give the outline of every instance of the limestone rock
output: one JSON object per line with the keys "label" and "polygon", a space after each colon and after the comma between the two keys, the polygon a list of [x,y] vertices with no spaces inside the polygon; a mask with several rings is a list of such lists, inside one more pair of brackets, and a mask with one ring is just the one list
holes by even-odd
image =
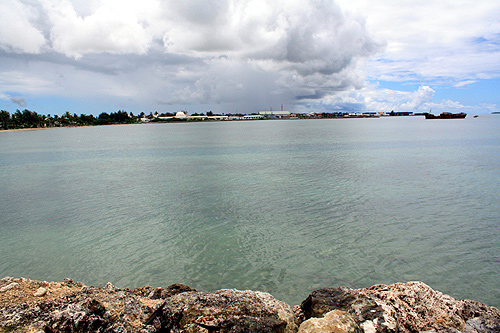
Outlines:
{"label": "limestone rock", "polygon": [[46,288],[41,287],[39,288],[38,288],[36,292],[33,295],[36,297],[40,297],[44,296],[48,292]]}
{"label": "limestone rock", "polygon": [[64,306],[61,310],[55,310],[50,313],[50,319],[48,324],[45,328],[45,332],[94,332],[106,329],[109,324],[102,316],[105,314],[105,309],[103,305],[94,299],[85,299],[82,301]]}
{"label": "limestone rock", "polygon": [[300,306],[306,320],[312,317],[320,317],[332,310],[343,310],[352,315],[365,332],[416,332],[420,331],[481,333],[500,332],[500,310],[471,300],[458,300],[434,290],[422,282],[409,282],[390,285],[378,285],[368,288],[354,290],[346,287],[334,288],[325,288],[312,292]]}
{"label": "limestone rock", "polygon": [[177,294],[166,300],[162,315],[174,328],[178,328],[183,332],[208,332],[212,331],[229,332],[296,332],[297,328],[292,308],[287,304],[276,299],[267,293],[252,291],[242,291],[231,289],[225,289],[213,293],[193,292],[188,292]]}
{"label": "limestone rock", "polygon": [[119,290],[120,289],[115,286],[110,282],[109,282],[105,285],[104,289],[110,292],[114,292]]}
{"label": "limestone rock", "polygon": [[301,309],[306,319],[313,317],[321,317],[328,312],[337,309],[344,310],[348,309],[358,296],[356,291],[346,287],[339,287],[337,288],[323,288],[312,292],[301,304]]}
{"label": "limestone rock", "polygon": [[[0,295],[0,333],[2,328],[15,332],[36,332],[40,331],[56,333],[61,332],[139,332],[143,333],[170,332],[297,332],[294,315],[290,306],[273,298],[270,294],[251,291],[223,290],[212,293],[197,292],[185,285],[173,285],[164,289],[160,288],[144,287],[131,290],[118,288],[109,284],[102,288],[88,287],[68,279],[59,283],[15,279],[2,281],[0,287],[4,287],[12,283],[18,284]],[[35,296],[42,288],[46,291],[40,296]]]}
{"label": "limestone rock", "polygon": [[311,318],[302,323],[299,328],[299,333],[361,333],[362,331],[359,326],[351,315],[344,311],[338,310],[334,310],[325,314],[325,316],[321,318]]}
{"label": "limestone rock", "polygon": [[17,284],[19,283],[13,282],[9,284],[0,288],[0,292],[5,292],[14,288],[19,285]]}
{"label": "limestone rock", "polygon": [[175,285],[165,288],[155,288],[148,286],[134,289],[118,288],[110,284],[102,288],[89,287],[69,279],[59,282],[47,282],[11,277],[0,279],[0,323],[0,331],[19,332],[138,332],[142,333],[169,332],[173,333],[242,332],[297,332],[300,324],[300,332],[370,333],[411,332],[446,333],[500,333],[500,310],[471,300],[458,300],[434,290],[420,281],[387,285],[377,285],[367,289],[325,288],[312,292],[306,300],[292,310],[290,306],[263,292],[228,289],[211,293],[199,292],[185,285]]}
{"label": "limestone rock", "polygon": [[135,294],[147,297],[151,299],[164,299],[180,293],[191,291],[196,291],[196,290],[186,285],[182,284],[174,284],[164,288],[154,288],[150,286],[146,286],[130,290]]}
{"label": "limestone rock", "polygon": [[161,298],[167,298],[181,293],[193,291],[197,291],[194,289],[186,285],[182,284],[173,284],[164,289],[161,290]]}

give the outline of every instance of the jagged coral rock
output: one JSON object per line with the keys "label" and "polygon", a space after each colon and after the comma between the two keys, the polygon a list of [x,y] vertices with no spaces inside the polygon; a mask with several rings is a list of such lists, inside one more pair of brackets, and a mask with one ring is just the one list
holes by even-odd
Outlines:
{"label": "jagged coral rock", "polygon": [[222,332],[296,332],[297,328],[292,308],[287,304],[276,299],[267,293],[252,291],[241,291],[233,289],[226,289],[212,293],[192,292],[182,293],[174,296],[167,300],[165,308],[170,314],[182,313],[179,326],[189,332],[206,332],[206,330],[218,330]]}
{"label": "jagged coral rock", "polygon": [[[420,282],[399,283],[391,285],[377,285],[367,289],[325,288],[312,292],[304,302],[293,310],[289,305],[274,298],[268,293],[228,289],[210,293],[199,292],[187,286],[177,284],[164,289],[147,286],[135,289],[119,288],[109,283],[103,288],[90,287],[69,279],[58,282],[37,281],[21,278],[2,278],[0,285],[0,332],[138,332],[142,333],[173,332],[297,332],[299,323],[301,332],[345,332],[349,333],[404,332],[500,333],[500,311],[478,302],[467,300],[458,300],[434,290]],[[307,320],[315,317],[322,318],[318,320]]]}
{"label": "jagged coral rock", "polygon": [[346,311],[352,315],[365,332],[417,332],[421,331],[450,332],[485,333],[500,332],[500,311],[493,307],[489,307],[478,302],[467,300],[458,300],[433,289],[421,282],[408,282],[389,285],[376,285],[372,287],[363,289],[352,289],[344,287],[336,288],[325,288],[312,292],[301,305],[301,309],[307,319],[311,317],[321,317],[327,312],[337,309]]}
{"label": "jagged coral rock", "polygon": [[[164,289],[160,288],[144,287],[131,290],[118,288],[109,283],[103,288],[89,287],[68,279],[62,282],[45,282],[11,278],[1,280],[0,288],[15,283],[0,294],[0,328],[13,332],[92,332],[212,332],[216,330],[222,332],[296,332],[295,317],[289,305],[273,298],[270,294],[251,291],[223,290],[212,293],[198,292],[188,286],[177,284]],[[42,285],[46,292],[43,296],[33,296]]]}

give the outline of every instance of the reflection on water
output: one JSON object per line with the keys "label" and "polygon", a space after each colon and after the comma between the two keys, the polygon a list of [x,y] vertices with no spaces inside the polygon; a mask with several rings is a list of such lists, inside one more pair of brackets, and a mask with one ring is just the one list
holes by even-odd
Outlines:
{"label": "reflection on water", "polygon": [[499,118],[485,118],[429,122],[420,117],[399,118],[291,121],[226,122],[97,127],[1,133],[0,162],[0,258],[0,276],[23,276],[44,280],[61,280],[67,276],[96,286],[112,281],[115,285],[133,287],[144,285],[163,286],[179,282],[206,291],[228,288],[261,290],[296,305],[312,290],[325,286],[365,287],[379,283],[420,280],[457,298],[472,298],[498,307],[500,296],[500,232],[499,189],[500,145]]}

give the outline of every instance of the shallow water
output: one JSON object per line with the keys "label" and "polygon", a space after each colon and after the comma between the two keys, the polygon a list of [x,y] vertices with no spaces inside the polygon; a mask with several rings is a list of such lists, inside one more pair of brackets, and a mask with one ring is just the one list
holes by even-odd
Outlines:
{"label": "shallow water", "polygon": [[454,120],[425,120],[421,117],[397,117],[374,119],[352,119],[184,123],[50,129],[41,131],[0,132],[0,276],[23,276],[35,279],[60,281],[67,276],[91,285],[103,285],[109,281],[120,287],[155,286],[183,283],[202,291],[232,288],[266,291],[293,305],[306,298],[310,291],[325,286],[367,287],[376,284],[421,280],[434,288],[458,298],[469,298],[500,307],[500,117],[486,115],[476,119]]}

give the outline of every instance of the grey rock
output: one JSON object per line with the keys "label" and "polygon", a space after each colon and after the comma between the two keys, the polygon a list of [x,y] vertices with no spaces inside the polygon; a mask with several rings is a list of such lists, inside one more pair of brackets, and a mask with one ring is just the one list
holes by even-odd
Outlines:
{"label": "grey rock", "polygon": [[173,284],[166,288],[167,289],[162,289],[161,292],[161,298],[165,299],[181,293],[188,292],[194,292],[197,290],[183,284]]}
{"label": "grey rock", "polygon": [[292,309],[288,304],[277,300],[268,293],[249,291],[242,291],[231,289],[225,289],[213,293],[193,292],[188,292],[177,294],[166,300],[162,315],[171,325],[170,329],[178,329],[184,332],[208,332],[212,331],[227,332],[297,332],[297,327]]}
{"label": "grey rock", "polygon": [[[164,289],[147,287],[133,289],[117,288],[109,284],[103,288],[95,288],[67,279],[61,282],[44,282],[26,279],[5,278],[0,280],[0,288],[8,287],[0,295],[0,331],[4,328],[16,332],[136,332],[145,333],[168,332],[298,332],[300,323],[300,333],[323,332],[350,333],[405,332],[447,333],[500,333],[500,310],[478,302],[469,300],[458,300],[434,290],[420,281],[387,285],[377,285],[366,289],[334,288],[325,288],[312,292],[302,304],[293,308],[266,293],[228,289],[211,293],[199,292],[185,285],[173,285]],[[41,296],[34,296],[34,292],[42,288],[50,291]]]}
{"label": "grey rock", "polygon": [[155,288],[149,293],[148,298],[153,299],[160,299],[162,294],[162,288]]}
{"label": "grey rock", "polygon": [[354,317],[356,321],[365,332],[420,332],[424,331],[482,333],[500,332],[500,310],[490,307],[478,302],[467,300],[458,300],[433,289],[421,282],[409,282],[390,285],[377,285],[370,288],[360,289],[352,289],[344,287],[336,288],[325,288],[312,292],[300,306],[306,320],[312,317],[321,317],[327,312],[338,309],[346,311]]}
{"label": "grey rock", "polygon": [[195,291],[197,290],[183,284],[173,284],[164,289],[162,288],[155,288],[148,286],[132,289],[132,291],[134,294],[150,298],[151,299],[165,299],[174,295],[185,292],[191,291]]}
{"label": "grey rock", "polygon": [[51,312],[49,321],[45,328],[45,331],[52,332],[93,332],[104,331],[110,323],[102,317],[105,312],[105,308],[101,303],[94,299],[84,299],[81,301],[66,305],[60,310],[56,310]]}
{"label": "grey rock", "polygon": [[340,287],[336,288],[323,288],[312,292],[301,304],[301,309],[306,319],[313,317],[321,317],[327,312],[338,309],[341,310],[347,310],[355,300],[359,297],[356,291],[346,287]]}

